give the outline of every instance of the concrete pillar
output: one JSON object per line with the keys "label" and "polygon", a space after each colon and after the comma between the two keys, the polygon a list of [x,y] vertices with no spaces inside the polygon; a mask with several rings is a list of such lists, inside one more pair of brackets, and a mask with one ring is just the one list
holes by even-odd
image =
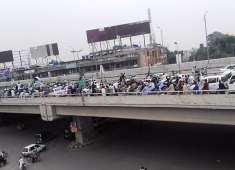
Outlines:
{"label": "concrete pillar", "polygon": [[92,139],[96,138],[95,137],[95,130],[94,130],[92,118],[88,117],[74,117],[74,122],[76,122],[77,130],[76,134],[75,132],[76,142],[77,142],[82,145],[86,145],[91,143]]}
{"label": "concrete pillar", "polygon": [[57,115],[56,116],[56,112],[55,107],[51,106],[52,105],[41,104],[40,107],[40,112],[42,120],[47,121],[52,121],[60,117]]}

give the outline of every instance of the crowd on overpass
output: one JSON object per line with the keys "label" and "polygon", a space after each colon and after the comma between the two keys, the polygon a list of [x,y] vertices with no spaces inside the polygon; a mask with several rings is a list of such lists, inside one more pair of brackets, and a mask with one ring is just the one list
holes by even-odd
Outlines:
{"label": "crowd on overpass", "polygon": [[[27,84],[23,84],[19,82],[11,87],[4,89],[0,91],[0,95],[3,97],[18,97],[41,96],[54,96],[77,95],[103,95],[103,96],[115,94],[128,93],[136,93],[140,94],[145,95],[151,94],[155,92],[169,92],[166,94],[178,94],[176,93],[185,94],[198,94],[202,92],[207,94],[210,89],[207,80],[201,80],[192,76],[188,75],[169,76],[163,73],[158,75],[148,76],[142,80],[138,80],[134,77],[127,78],[124,72],[117,81],[111,81],[109,82],[105,80],[88,80],[81,78],[77,81],[70,81],[52,82],[48,83],[41,81],[39,77],[35,77],[32,83]],[[226,85],[221,80],[219,82],[218,90],[222,90],[226,89]]]}

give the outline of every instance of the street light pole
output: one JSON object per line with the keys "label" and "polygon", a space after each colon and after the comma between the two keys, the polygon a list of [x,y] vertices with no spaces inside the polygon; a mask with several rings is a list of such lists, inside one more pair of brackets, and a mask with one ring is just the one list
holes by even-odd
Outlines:
{"label": "street light pole", "polygon": [[[75,50],[74,47],[72,51],[69,51],[73,54],[74,60],[75,61],[76,61],[76,57],[77,55],[77,60],[79,60],[79,53],[83,51],[81,50]],[[76,56],[75,54],[76,52]]]}
{"label": "street light pole", "polygon": [[179,43],[178,42],[174,42],[174,43],[176,47],[176,60],[178,63],[179,74],[181,74],[181,58],[180,60],[181,57],[179,53]]}
{"label": "street light pole", "polygon": [[163,33],[163,29],[161,27],[157,27],[160,31],[161,39],[161,43],[163,48],[164,44]]}
{"label": "street light pole", "polygon": [[207,53],[208,65],[209,63],[210,57],[208,45],[208,36],[207,23],[207,13],[208,13],[207,11],[204,15],[204,19],[205,29],[206,43],[206,47]]}

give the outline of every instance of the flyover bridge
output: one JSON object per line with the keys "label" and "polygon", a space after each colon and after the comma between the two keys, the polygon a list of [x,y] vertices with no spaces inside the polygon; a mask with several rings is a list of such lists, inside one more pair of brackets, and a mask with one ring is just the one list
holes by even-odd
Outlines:
{"label": "flyover bridge", "polygon": [[152,95],[128,95],[120,94],[117,96],[75,96],[53,97],[41,97],[19,98],[0,98],[0,113],[7,114],[13,113],[26,114],[39,114],[44,121],[52,121],[62,116],[91,117],[99,117],[116,118],[133,119],[148,120],[167,121],[212,124],[231,125],[235,125],[235,94],[204,94],[196,95],[192,94],[184,95],[171,95],[163,93],[164,94]]}

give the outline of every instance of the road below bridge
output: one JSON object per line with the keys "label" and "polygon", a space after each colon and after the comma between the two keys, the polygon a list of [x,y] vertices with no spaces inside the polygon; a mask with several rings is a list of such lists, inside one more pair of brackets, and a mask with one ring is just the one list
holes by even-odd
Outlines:
{"label": "road below bridge", "polygon": [[[235,170],[234,156],[235,146],[235,128],[231,126],[204,125],[194,124],[169,123],[152,121],[132,120],[122,120],[111,121],[105,132],[90,145],[78,150],[68,150],[68,142],[63,139],[61,128],[61,121],[55,120],[47,129],[52,131],[57,130],[57,138],[48,143],[48,150],[41,154],[41,163],[29,164],[27,169],[34,170],[66,170],[64,169],[74,170],[137,170],[141,165],[146,167],[150,170]],[[35,131],[44,127],[46,122],[38,121],[34,126],[23,131],[17,131],[15,126],[0,127],[0,149],[5,149],[9,154],[9,162],[6,167],[0,168],[3,170],[13,170],[17,169],[17,162],[19,154],[23,147],[33,142],[33,138]]]}

